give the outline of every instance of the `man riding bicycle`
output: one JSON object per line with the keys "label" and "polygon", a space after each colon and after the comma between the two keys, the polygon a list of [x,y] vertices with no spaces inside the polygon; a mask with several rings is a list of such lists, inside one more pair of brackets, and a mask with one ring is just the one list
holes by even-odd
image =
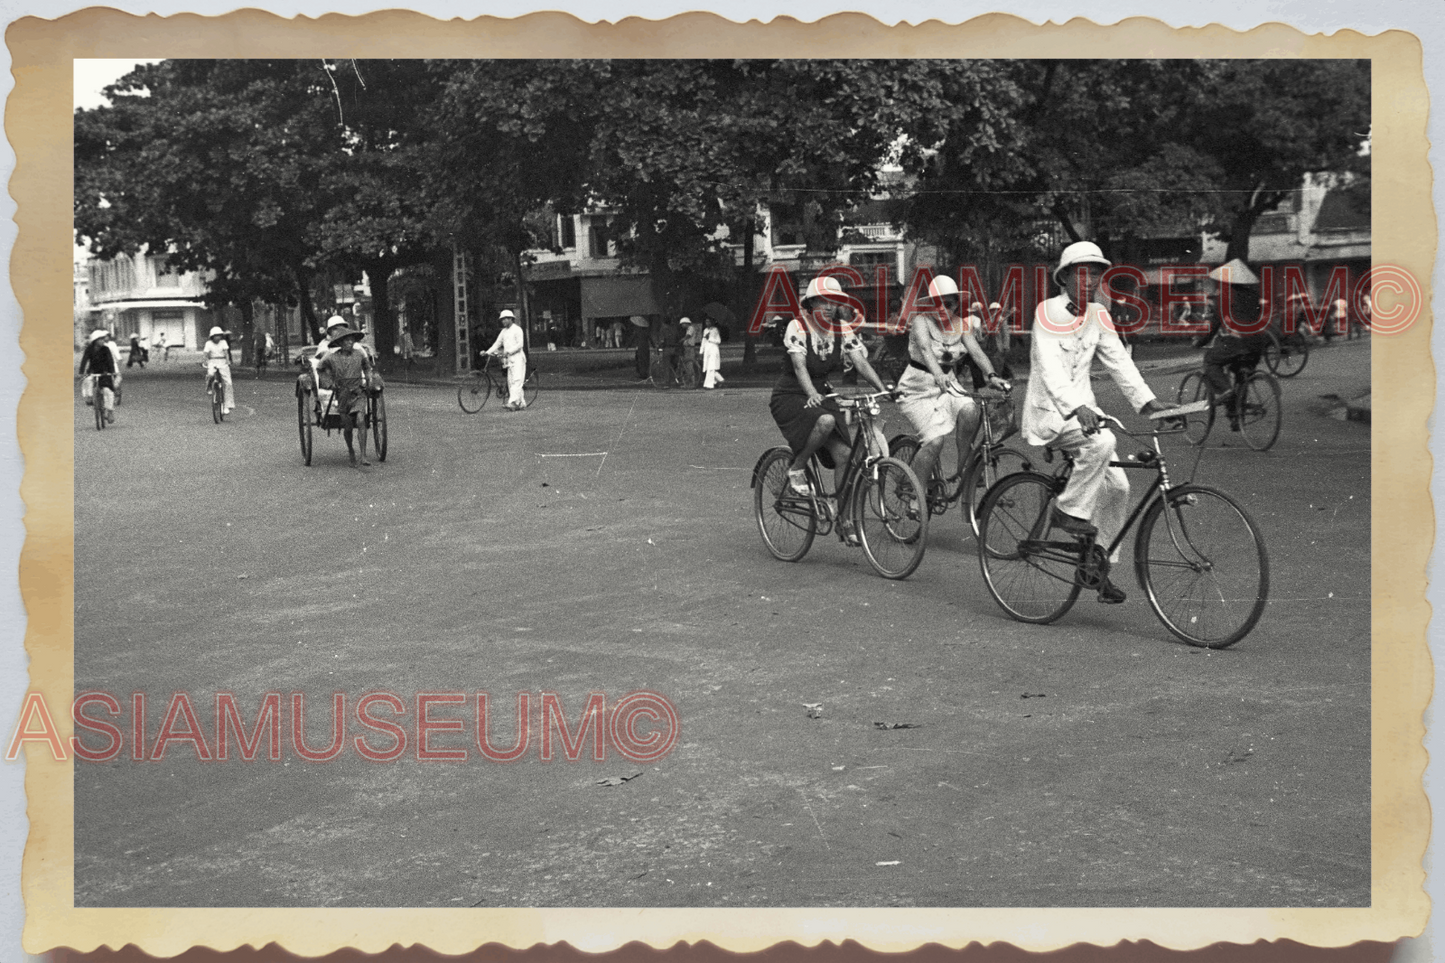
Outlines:
{"label": "man riding bicycle", "polygon": [[1235,259],[1209,273],[1213,289],[1214,310],[1209,332],[1194,341],[1197,348],[1213,340],[1204,357],[1204,373],[1218,403],[1226,405],[1231,431],[1240,431],[1235,387],[1231,371],[1253,370],[1258,364],[1269,341],[1269,335],[1262,329],[1250,334],[1239,333],[1240,326],[1254,327],[1262,311],[1258,277],[1240,259]]}
{"label": "man riding bicycle", "polygon": [[[1131,405],[1142,414],[1170,408],[1157,400],[1123,346],[1105,307],[1092,301],[1106,269],[1111,266],[1097,245],[1083,240],[1065,247],[1052,277],[1062,293],[1038,305],[1032,330],[1031,367],[1022,419],[1022,434],[1029,444],[1057,448],[1073,454],[1073,470],[1054,507],[1053,525],[1074,535],[1096,535],[1106,545],[1124,526],[1129,486],[1124,470],[1109,465],[1115,458],[1115,435],[1103,426],[1089,376],[1096,354]],[[1100,603],[1121,603],[1127,595],[1104,577],[1097,592]]]}

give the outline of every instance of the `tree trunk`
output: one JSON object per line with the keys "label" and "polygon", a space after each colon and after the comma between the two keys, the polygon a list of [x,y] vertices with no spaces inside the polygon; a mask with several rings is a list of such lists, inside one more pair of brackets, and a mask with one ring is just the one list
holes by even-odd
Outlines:
{"label": "tree trunk", "polygon": [[1236,258],[1247,263],[1250,236],[1254,225],[1259,216],[1260,212],[1252,207],[1239,213],[1233,220],[1224,258],[1226,262]]}
{"label": "tree trunk", "polygon": [[298,262],[293,267],[297,288],[297,295],[301,313],[304,343],[313,344],[319,340],[317,333],[320,327],[312,302],[310,286],[314,273],[311,269]]}
{"label": "tree trunk", "polygon": [[524,272],[525,267],[521,251],[512,251],[513,272],[515,281],[518,322],[522,327],[524,338],[524,351],[528,357],[533,353],[530,339],[531,327]]}
{"label": "tree trunk", "polygon": [[247,298],[238,304],[242,320],[241,343],[241,357],[240,364],[244,367],[254,363],[254,303]]}
{"label": "tree trunk", "polygon": [[[746,317],[751,318],[753,304],[752,299],[755,293],[753,243],[756,231],[755,219],[749,218],[746,223],[744,235],[742,300],[741,304],[746,310]],[[756,363],[757,339],[750,326],[744,329],[744,350],[743,359],[744,365],[750,367]]]}
{"label": "tree trunk", "polygon": [[396,340],[395,324],[389,296],[389,278],[394,269],[393,264],[388,258],[367,263],[365,267],[371,290],[373,322],[373,338],[379,360],[386,362],[388,368],[393,357]]}

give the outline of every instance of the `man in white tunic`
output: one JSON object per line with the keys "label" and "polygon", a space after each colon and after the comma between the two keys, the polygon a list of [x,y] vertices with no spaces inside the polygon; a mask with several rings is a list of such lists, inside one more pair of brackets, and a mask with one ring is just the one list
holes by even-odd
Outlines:
{"label": "man in white tunic", "polygon": [[507,410],[520,410],[526,406],[523,397],[523,384],[526,362],[523,333],[515,323],[515,314],[510,310],[503,310],[500,315],[503,327],[494,343],[487,353],[501,358],[506,368],[510,398],[504,406]]}
{"label": "man in white tunic", "polygon": [[[1068,451],[1074,456],[1074,469],[1054,508],[1053,524],[1075,535],[1097,534],[1098,543],[1106,545],[1121,529],[1126,517],[1129,486],[1125,471],[1109,464],[1115,457],[1115,436],[1103,426],[1090,381],[1091,365],[1097,356],[1131,405],[1142,414],[1167,409],[1145,383],[1120,340],[1104,307],[1091,301],[1109,262],[1093,242],[1078,242],[1065,247],[1053,276],[1063,293],[1038,305],[1032,330],[1031,367],[1020,428],[1028,443]],[[1127,595],[1106,579],[1099,589],[1099,601],[1109,603],[1123,602]]]}

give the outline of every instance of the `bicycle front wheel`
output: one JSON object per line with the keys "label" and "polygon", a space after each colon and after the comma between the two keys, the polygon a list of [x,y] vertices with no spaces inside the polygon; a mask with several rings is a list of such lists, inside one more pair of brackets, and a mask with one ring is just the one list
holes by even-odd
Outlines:
{"label": "bicycle front wheel", "polygon": [[388,446],[388,435],[384,394],[378,392],[371,394],[369,418],[375,452],[379,462],[386,462]]}
{"label": "bicycle front wheel", "polygon": [[219,424],[223,418],[223,387],[218,380],[213,379],[208,387],[211,401],[211,408],[213,416],[213,423]]}
{"label": "bicycle front wheel", "polygon": [[1051,528],[1051,507],[1060,485],[1054,478],[1037,472],[1023,472],[1005,476],[985,493],[980,509],[979,559],[986,586],[998,604],[1015,620],[1042,625],[1055,621],[1068,611],[1081,591],[1075,577],[1079,553],[1072,535]]}
{"label": "bicycle front wheel", "polygon": [[[1203,411],[1185,416],[1184,438],[1192,445],[1202,445],[1209,435],[1215,419],[1215,407],[1212,402],[1209,407]],[[1181,382],[1177,392],[1177,402],[1182,405],[1206,399],[1212,399],[1212,392],[1207,381],[1202,372],[1197,371],[1188,373]]]}
{"label": "bicycle front wheel", "polygon": [[818,521],[810,498],[792,492],[788,480],[788,470],[793,458],[791,450],[779,447],[768,452],[758,464],[753,479],[755,515],[760,535],[771,554],[783,562],[795,562],[802,558],[810,548],[816,534]]}
{"label": "bicycle front wheel", "polygon": [[905,579],[916,570],[925,553],[929,518],[921,485],[916,475],[908,465],[890,456],[863,470],[854,486],[852,505],[854,523],[866,556],[878,574],[890,579]]}
{"label": "bicycle front wheel", "polygon": [[1280,431],[1282,419],[1280,387],[1277,380],[1264,372],[1256,371],[1250,374],[1241,386],[1238,403],[1240,429],[1247,443],[1252,449],[1260,451],[1268,450],[1276,441]]}
{"label": "bicycle front wheel", "polygon": [[1192,484],[1178,487],[1153,503],[1142,517],[1135,547],[1136,576],[1157,616],[1173,634],[1191,645],[1219,649],[1230,646],[1249,633],[1261,617],[1268,596],[1269,566],[1266,548],[1253,519],[1231,497],[1215,489]]}
{"label": "bicycle front wheel", "polygon": [[105,419],[105,413],[103,401],[103,392],[105,389],[101,388],[97,379],[93,397],[93,406],[97,430],[104,430],[106,424]]}
{"label": "bicycle front wheel", "polygon": [[534,404],[540,391],[539,380],[539,376],[537,371],[534,367],[526,375],[523,385],[524,406],[529,407]]}
{"label": "bicycle front wheel", "polygon": [[478,413],[486,403],[491,393],[491,385],[489,376],[484,372],[475,372],[470,380],[458,387],[458,402],[463,411],[469,413]]}
{"label": "bicycle front wheel", "polygon": [[312,461],[313,443],[312,400],[309,392],[297,391],[297,410],[299,439],[302,452],[304,465],[310,466]]}
{"label": "bicycle front wheel", "polygon": [[980,512],[983,496],[1000,479],[1008,475],[1030,470],[1031,463],[1027,455],[1012,448],[1001,445],[987,451],[981,444],[971,458],[964,477],[963,492],[968,521],[975,540],[980,536]]}

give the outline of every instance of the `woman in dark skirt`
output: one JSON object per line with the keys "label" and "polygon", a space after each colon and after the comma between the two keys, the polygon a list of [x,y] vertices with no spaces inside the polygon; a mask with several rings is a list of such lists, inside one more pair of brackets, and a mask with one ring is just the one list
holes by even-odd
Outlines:
{"label": "woman in dark skirt", "polygon": [[803,466],[816,453],[823,464],[835,470],[835,484],[840,481],[852,442],[843,429],[841,413],[835,402],[822,396],[833,391],[826,378],[850,365],[880,392],[890,390],[869,365],[866,349],[856,331],[842,334],[845,325],[839,320],[843,305],[843,292],[835,277],[819,277],[810,282],[803,300],[803,317],[791,320],[782,339],[788,359],[774,387],[770,400],[771,414],[795,455],[789,469],[789,485],[800,494],[812,494]]}

